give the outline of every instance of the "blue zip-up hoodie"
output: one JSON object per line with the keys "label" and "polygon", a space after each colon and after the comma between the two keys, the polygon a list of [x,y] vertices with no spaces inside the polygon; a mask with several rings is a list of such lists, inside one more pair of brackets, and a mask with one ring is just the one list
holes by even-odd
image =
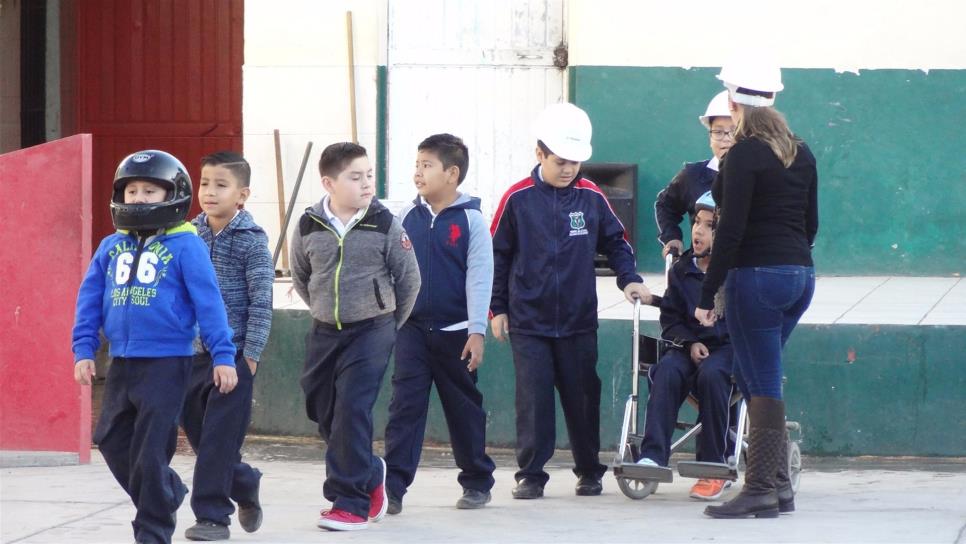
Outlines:
{"label": "blue zip-up hoodie", "polygon": [[712,327],[706,327],[700,324],[694,316],[700,301],[702,285],[705,275],[693,262],[693,249],[688,249],[672,267],[669,275],[668,284],[663,297],[660,309],[660,323],[662,327],[662,337],[667,340],[683,343],[686,349],[690,349],[690,344],[701,341],[711,352],[730,342],[724,318],[719,318]]}
{"label": "blue zip-up hoodie", "polygon": [[95,252],[78,293],[73,340],[74,360],[93,359],[100,343],[98,333],[102,327],[109,342],[111,357],[169,357],[194,355],[193,340],[197,336],[196,325],[200,326],[201,336],[211,353],[214,365],[234,366],[235,348],[214,271],[205,246],[191,224],[184,223],[158,236],[149,238],[143,247],[135,275],[131,279],[132,266],[139,242],[136,234],[120,231],[105,238]]}
{"label": "blue zip-up hoodie", "polygon": [[486,334],[487,316],[493,282],[493,258],[492,243],[486,222],[481,212],[480,199],[460,193],[456,200],[434,217],[419,196],[399,212],[399,217],[412,242],[419,268],[422,281],[410,321],[435,330],[466,322],[468,334]]}
{"label": "blue zip-up hoodie", "polygon": [[594,183],[579,176],[566,188],[555,188],[539,178],[539,165],[529,177],[511,186],[501,199],[491,227],[494,251],[494,279],[491,311],[493,315],[508,314],[510,331],[540,336],[563,337],[596,329],[598,325],[594,257],[599,252],[607,257],[609,267],[617,273],[617,286],[623,290],[627,284],[644,281],[637,273],[633,250],[626,237],[624,228],[601,190]]}
{"label": "blue zip-up hoodie", "polygon": [[204,212],[191,221],[202,240],[207,244],[228,316],[228,324],[234,332],[233,343],[247,357],[259,362],[268,340],[272,319],[274,268],[268,246],[268,237],[264,230],[256,224],[252,215],[247,210],[240,210],[217,236],[208,226],[207,216]]}

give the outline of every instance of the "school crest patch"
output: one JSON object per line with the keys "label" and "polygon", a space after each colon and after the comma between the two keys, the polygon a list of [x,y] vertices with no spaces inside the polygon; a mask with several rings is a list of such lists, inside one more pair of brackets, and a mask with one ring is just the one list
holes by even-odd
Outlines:
{"label": "school crest patch", "polygon": [[402,248],[406,250],[412,250],[412,243],[406,232],[402,232],[400,238],[400,243]]}
{"label": "school crest patch", "polygon": [[583,211],[569,212],[570,226],[570,231],[569,235],[572,236],[587,235],[586,223]]}

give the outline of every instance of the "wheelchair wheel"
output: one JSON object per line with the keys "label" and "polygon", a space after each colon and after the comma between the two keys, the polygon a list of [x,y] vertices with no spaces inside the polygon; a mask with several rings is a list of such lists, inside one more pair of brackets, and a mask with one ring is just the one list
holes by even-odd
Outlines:
{"label": "wheelchair wheel", "polygon": [[793,491],[797,494],[799,487],[802,468],[802,461],[800,449],[798,442],[789,440],[787,445],[788,457],[788,470],[789,478]]}
{"label": "wheelchair wheel", "polygon": [[645,480],[639,480],[620,477],[617,480],[618,486],[624,495],[631,499],[640,500],[645,498],[657,490],[659,483],[655,481]]}

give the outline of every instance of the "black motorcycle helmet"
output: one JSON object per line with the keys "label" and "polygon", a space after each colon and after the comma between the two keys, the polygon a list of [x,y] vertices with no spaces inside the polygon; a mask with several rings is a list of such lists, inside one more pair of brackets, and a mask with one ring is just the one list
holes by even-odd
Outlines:
{"label": "black motorcycle helmet", "polygon": [[[116,229],[139,231],[157,230],[173,227],[185,221],[191,204],[192,192],[190,178],[185,167],[177,158],[166,152],[157,150],[145,150],[131,154],[121,161],[115,173],[111,206],[112,219]],[[124,189],[129,181],[141,180],[153,182],[165,188],[167,196],[163,202],[147,204],[124,204]]]}

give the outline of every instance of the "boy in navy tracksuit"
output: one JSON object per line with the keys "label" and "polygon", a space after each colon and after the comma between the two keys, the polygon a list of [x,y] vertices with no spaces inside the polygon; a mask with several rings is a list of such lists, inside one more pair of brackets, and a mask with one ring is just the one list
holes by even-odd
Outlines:
{"label": "boy in navy tracksuit", "polygon": [[192,226],[184,222],[191,200],[191,182],[182,163],[163,151],[148,150],[125,157],[116,170],[111,208],[113,221],[118,232],[104,239],[94,255],[78,294],[73,340],[75,381],[88,386],[95,371],[93,359],[99,344],[99,330],[103,327],[112,359],[107,378],[101,414],[93,438],[113,475],[131,498],[138,512],[132,524],[137,543],[170,543],[175,526],[175,515],[187,490],[169,464],[176,447],[178,421],[189,376],[197,325],[213,361],[213,382],[226,395],[238,383],[234,365],[235,350],[214,271],[204,245]]}
{"label": "boy in navy tracksuit", "polygon": [[307,415],[318,425],[320,435],[326,442],[326,478],[323,488],[323,496],[334,504],[331,509],[322,511],[317,526],[335,531],[368,529],[369,521],[379,521],[389,509],[385,491],[386,463],[372,453],[372,412],[399,328],[409,316],[420,288],[419,271],[411,241],[396,217],[374,197],[375,187],[373,171],[364,147],[349,142],[329,145],[321,154],[319,168],[327,195],[300,218],[296,235],[292,240],[292,277],[295,290],[308,305],[314,322],[306,340],[306,359],[300,383],[305,394]]}
{"label": "boy in navy tracksuit", "polygon": [[457,191],[468,169],[468,151],[462,140],[449,134],[438,134],[426,138],[419,146],[414,180],[419,196],[398,215],[411,239],[423,281],[411,316],[398,333],[395,350],[395,370],[392,378],[393,392],[385,435],[389,513],[396,514],[402,510],[402,498],[415,476],[422,448],[431,386],[435,382],[445,414],[463,493],[456,506],[461,509],[481,508],[490,501],[495,465],[485,452],[486,415],[477,385],[477,368],[483,359],[484,341],[493,274],[492,245],[486,222],[480,211],[480,200]]}
{"label": "boy in navy tracksuit", "polygon": [[494,280],[491,306],[493,334],[500,341],[509,332],[516,371],[517,483],[512,495],[519,500],[540,498],[549,475],[542,469],[554,452],[555,435],[554,385],[560,394],[578,478],[576,495],[599,495],[602,489],[601,478],[607,467],[599,462],[599,411],[601,383],[596,371],[597,353],[597,304],[594,256],[599,252],[607,256],[609,265],[617,274],[617,283],[629,301],[638,298],[647,303],[651,295],[636,272],[635,258],[622,225],[597,185],[579,176],[580,163],[591,156],[591,125],[586,113],[571,104],[553,104],[543,112],[535,127],[538,165],[527,178],[510,187],[501,200],[491,227],[494,250]]}
{"label": "boy in navy tracksuit", "polygon": [[[729,407],[732,391],[733,353],[724,319],[719,319],[713,327],[702,326],[693,315],[700,300],[701,288],[713,246],[713,227],[715,204],[708,191],[694,205],[696,212],[692,229],[692,248],[683,254],[671,269],[661,307],[662,338],[682,346],[670,348],[650,371],[650,392],[647,403],[646,419],[639,463],[666,467],[669,461],[671,440],[680,407],[690,392],[694,393],[699,402],[698,420],[703,426],[697,438],[696,461],[725,464],[729,445],[733,444],[729,437],[732,413]],[[729,485],[731,481],[720,479],[700,479],[692,488],[690,496],[700,500],[716,500]]]}
{"label": "boy in navy tracksuit", "polygon": [[705,114],[697,118],[708,132],[709,144],[713,154],[712,159],[691,163],[686,163],[684,167],[658,195],[654,207],[659,236],[659,240],[663,245],[663,257],[673,248],[679,256],[683,251],[682,232],[679,224],[686,213],[693,222],[696,211],[694,205],[701,196],[711,189],[711,185],[718,171],[719,162],[734,143],[735,124],[731,117],[728,101],[728,91],[723,91],[715,96],[708,104]]}
{"label": "boy in navy tracksuit", "polygon": [[203,157],[198,200],[204,212],[191,221],[208,248],[234,336],[238,385],[230,394],[222,394],[214,385],[210,375],[211,355],[201,342],[197,344],[182,421],[188,441],[197,454],[190,502],[197,522],[184,535],[191,540],[223,540],[230,538],[229,517],[235,510],[232,500],[238,503],[238,522],[247,533],[259,529],[262,516],[259,500],[260,471],[241,461],[240,451],[250,419],[254,376],[271,328],[274,270],[266,233],[255,223],[251,214],[241,208],[250,194],[251,167],[241,155],[227,150]]}

